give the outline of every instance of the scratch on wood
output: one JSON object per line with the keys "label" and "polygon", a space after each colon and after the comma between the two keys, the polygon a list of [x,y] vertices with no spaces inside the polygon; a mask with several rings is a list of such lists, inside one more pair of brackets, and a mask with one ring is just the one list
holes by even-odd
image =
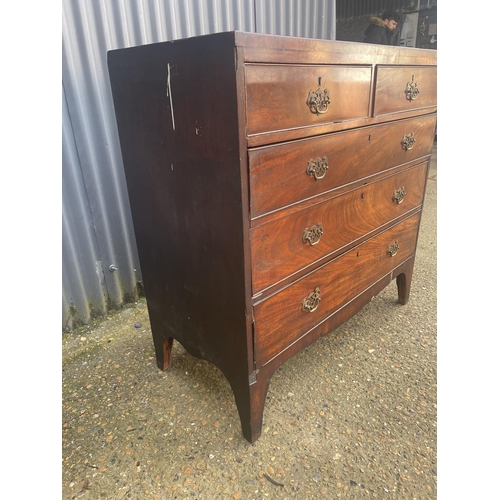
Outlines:
{"label": "scratch on wood", "polygon": [[170,66],[168,62],[167,65],[167,94],[169,97],[170,101],[170,105],[172,121],[173,130],[175,131],[175,123],[173,106],[172,97],[171,87],[170,78]]}

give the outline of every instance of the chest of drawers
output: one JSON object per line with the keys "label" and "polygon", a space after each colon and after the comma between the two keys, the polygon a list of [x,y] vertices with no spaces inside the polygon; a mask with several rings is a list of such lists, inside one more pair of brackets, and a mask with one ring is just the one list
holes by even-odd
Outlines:
{"label": "chest of drawers", "polygon": [[395,278],[401,305],[408,300],[428,167],[436,125],[436,51],[233,32],[229,32],[108,52],[108,65],[126,178],[158,366],[167,370],[174,338],[191,354],[214,363],[223,373],[232,387],[245,438],[253,443],[260,435],[266,394],[273,373],[284,362],[355,314]]}

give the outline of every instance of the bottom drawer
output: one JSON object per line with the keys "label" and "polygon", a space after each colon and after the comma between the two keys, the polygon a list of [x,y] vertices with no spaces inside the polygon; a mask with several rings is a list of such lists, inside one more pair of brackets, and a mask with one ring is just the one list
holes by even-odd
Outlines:
{"label": "bottom drawer", "polygon": [[420,218],[420,211],[411,217],[390,228],[369,240],[336,258],[254,307],[255,329],[255,355],[257,367],[260,367],[304,334],[399,265],[414,254]]}

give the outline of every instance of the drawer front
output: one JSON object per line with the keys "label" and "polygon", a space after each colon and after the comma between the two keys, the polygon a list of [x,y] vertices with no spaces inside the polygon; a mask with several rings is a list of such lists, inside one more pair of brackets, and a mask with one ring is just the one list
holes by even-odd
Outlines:
{"label": "drawer front", "polygon": [[369,102],[372,66],[305,66],[283,65],[246,65],[247,134],[250,135],[292,128],[310,126],[367,117],[369,113]]}
{"label": "drawer front", "polygon": [[312,138],[280,145],[258,148],[249,151],[251,199],[251,215],[253,219],[268,213],[355,181],[417,158],[431,154],[436,123],[436,115],[433,114],[410,119]]}
{"label": "drawer front", "polygon": [[293,214],[252,229],[250,234],[252,263],[252,286],[254,294],[306,267],[321,258],[344,247],[383,225],[417,207],[422,203],[426,179],[427,162],[400,173],[297,212]]}
{"label": "drawer front", "polygon": [[408,258],[414,254],[420,217],[420,212],[347,252],[273,296],[254,307],[256,355],[257,367],[261,366],[353,298],[359,294]]}
{"label": "drawer front", "polygon": [[437,102],[437,71],[436,67],[388,67],[378,66],[376,73],[376,84],[374,108],[374,116],[428,107],[436,106]]}

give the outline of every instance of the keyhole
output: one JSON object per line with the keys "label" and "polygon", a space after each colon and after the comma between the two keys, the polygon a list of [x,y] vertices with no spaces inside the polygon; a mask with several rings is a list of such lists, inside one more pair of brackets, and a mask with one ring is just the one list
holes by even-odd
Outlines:
{"label": "keyhole", "polygon": [[319,77],[318,80],[318,85],[321,86],[321,83],[322,77]]}
{"label": "keyhole", "polygon": [[368,138],[368,142],[372,141],[371,140],[371,135],[369,135]]}
{"label": "keyhole", "polygon": [[364,193],[361,193],[361,199],[364,200]]}

